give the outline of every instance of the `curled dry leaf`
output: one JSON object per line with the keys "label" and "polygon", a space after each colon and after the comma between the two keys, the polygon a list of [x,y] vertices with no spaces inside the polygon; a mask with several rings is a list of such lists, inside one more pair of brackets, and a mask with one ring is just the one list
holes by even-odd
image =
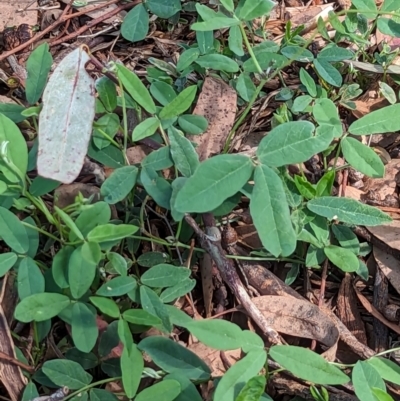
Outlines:
{"label": "curled dry leaf", "polygon": [[90,139],[95,111],[94,82],[85,69],[85,65],[90,59],[87,53],[81,47],[76,49],[64,58],[55,70],[50,79],[43,94],[43,108],[39,117],[39,141],[37,167],[39,175],[48,178],[67,184],[72,183],[78,176],[82,168]]}
{"label": "curled dry leaf", "polygon": [[367,230],[377,238],[389,246],[389,247],[400,251],[400,221],[396,220],[388,224],[372,227],[367,227]]}
{"label": "curled dry leaf", "polygon": [[339,339],[339,333],[335,325],[317,306],[312,304],[306,300],[295,299],[291,297],[285,296],[267,295],[251,299],[253,302],[263,314],[272,328],[281,333],[303,338],[314,339],[328,347],[334,347]]}
{"label": "curled dry leaf", "polygon": [[235,120],[236,110],[237,95],[235,90],[221,80],[209,77],[207,77],[204,82],[201,93],[199,97],[195,108],[193,114],[204,116],[208,121],[208,129],[201,135],[187,135],[189,139],[198,145],[196,149],[201,161],[206,159],[214,154],[219,154],[223,148],[226,140]]}
{"label": "curled dry leaf", "polygon": [[[387,278],[394,288],[400,295],[400,263],[398,259],[379,248],[374,246],[373,250],[373,254],[376,261],[378,267]],[[398,234],[400,237],[400,230]]]}

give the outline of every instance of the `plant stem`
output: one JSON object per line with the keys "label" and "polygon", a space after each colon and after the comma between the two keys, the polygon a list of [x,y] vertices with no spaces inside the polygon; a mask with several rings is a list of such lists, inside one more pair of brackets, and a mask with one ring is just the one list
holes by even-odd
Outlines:
{"label": "plant stem", "polygon": [[109,378],[94,382],[85,386],[80,389],[73,392],[64,398],[64,401],[67,401],[72,398],[96,386],[108,383],[119,380],[121,380],[121,377],[115,377],[113,378]]}

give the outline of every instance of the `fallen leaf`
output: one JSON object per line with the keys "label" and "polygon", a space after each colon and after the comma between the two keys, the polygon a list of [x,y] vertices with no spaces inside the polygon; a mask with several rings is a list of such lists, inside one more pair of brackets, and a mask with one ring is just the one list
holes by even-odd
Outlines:
{"label": "fallen leaf", "polygon": [[93,202],[100,200],[100,188],[93,185],[82,183],[74,183],[72,184],[66,184],[62,185],[55,189],[54,194],[54,205],[62,209],[74,203],[76,197],[81,193],[84,198],[88,198],[94,194]]}
{"label": "fallen leaf", "polygon": [[366,227],[369,232],[393,249],[400,250],[400,221],[394,220],[393,222],[383,225],[371,227]]}
{"label": "fallen leaf", "polygon": [[[400,294],[400,261],[395,258],[394,256],[389,254],[378,247],[373,247],[373,254],[379,268],[389,281],[398,293]],[[400,230],[399,235],[400,237]]]}

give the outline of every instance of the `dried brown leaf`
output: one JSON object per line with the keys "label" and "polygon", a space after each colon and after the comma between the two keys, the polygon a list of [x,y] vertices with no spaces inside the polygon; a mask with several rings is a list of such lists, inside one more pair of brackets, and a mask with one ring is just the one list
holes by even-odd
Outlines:
{"label": "dried brown leaf", "polygon": [[367,227],[367,230],[380,240],[386,244],[393,249],[400,250],[400,221],[396,220],[388,224],[372,227]]}
{"label": "dried brown leaf", "polygon": [[400,261],[393,256],[384,251],[378,247],[374,247],[373,252],[377,265],[382,272],[387,278],[394,288],[400,295]]}

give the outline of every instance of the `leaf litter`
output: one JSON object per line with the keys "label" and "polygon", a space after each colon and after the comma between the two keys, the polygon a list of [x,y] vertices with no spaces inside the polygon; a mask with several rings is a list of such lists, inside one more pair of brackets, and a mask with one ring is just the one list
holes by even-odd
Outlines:
{"label": "leaf litter", "polygon": [[[381,322],[393,332],[399,334],[398,322],[390,322],[374,303],[369,285],[373,284],[373,271],[366,271],[364,275],[339,274],[331,280],[320,270],[313,271],[311,281],[308,274],[294,274],[290,287],[277,277],[289,280],[289,273],[299,269],[299,263],[281,261],[257,262],[257,258],[268,258],[252,221],[248,219],[250,193],[248,187],[231,206],[223,209],[221,225],[231,221],[237,234],[239,256],[256,259],[252,264],[236,262],[245,287],[256,296],[250,300],[271,328],[286,342],[300,343],[315,350],[315,343],[320,346],[319,352],[331,361],[345,358],[346,350],[351,350],[352,358],[368,358],[374,354],[366,327],[371,316]],[[65,184],[44,194],[60,208],[71,208],[81,196],[94,202],[101,202],[99,185],[126,159],[129,164],[140,165],[160,147],[159,137],[137,143],[127,149],[122,158],[107,153],[104,158],[92,157],[92,169],[87,168],[86,154],[91,152],[92,123],[95,108],[94,79],[86,50],[78,46],[57,65],[43,95],[43,108],[39,116],[37,175]],[[254,104],[250,116],[236,125],[246,105],[225,77],[205,76],[192,114],[207,118],[208,126],[202,134],[186,136],[194,145],[201,162],[223,152],[232,130],[236,130],[234,148],[236,152],[253,156],[260,142],[285,116],[284,89],[294,92],[300,88],[297,72],[289,69],[282,72],[286,82],[295,82],[294,87],[283,88],[278,80],[272,80],[265,85],[276,85],[274,96],[263,94]],[[167,72],[167,77],[178,76],[174,66],[183,50],[176,44],[195,38],[184,26],[175,25],[173,32],[166,32],[154,22],[146,39],[128,53],[123,46],[114,54],[107,49],[112,45],[104,35],[99,43],[92,42],[90,49],[102,61],[118,58],[141,77],[147,75],[143,66]],[[193,256],[193,241],[190,255],[185,254],[195,279],[202,282],[202,292],[195,289],[188,295],[183,294],[176,305],[189,316],[211,318],[230,313],[228,305],[244,313],[241,318],[231,315],[240,326],[255,332],[254,315],[249,314],[248,305],[238,305],[232,301],[228,283],[220,276],[218,263]],[[337,172],[346,196],[377,207],[397,218],[398,200],[398,133],[362,137],[362,143],[381,147],[381,154],[385,153],[385,173],[383,178],[354,177],[344,169]],[[387,252],[388,249],[400,250],[397,238],[399,234],[398,219],[391,223],[367,228],[370,234],[380,241],[380,246],[374,245],[371,257],[389,281],[391,294],[389,306],[399,304],[400,274],[398,258]],[[161,193],[152,194],[154,205],[141,188],[136,194],[135,206],[139,206],[146,217],[140,231],[145,235],[163,240],[174,236],[173,223],[165,210],[158,207],[157,202],[166,206]],[[222,375],[243,356],[238,350],[221,353],[200,342],[187,341],[180,330],[173,334],[211,367],[213,374]],[[294,1],[285,9],[293,27],[303,26],[299,34],[304,36],[318,27],[318,16],[327,17],[332,5],[321,6],[316,1],[305,7],[302,2]],[[354,118],[359,119],[388,105],[388,100],[378,91],[376,81],[364,87],[365,95],[355,100],[351,115],[341,113],[342,122],[350,127]],[[77,9],[99,23],[97,30],[115,31],[115,24],[121,23],[125,12],[114,3],[105,8],[92,5]],[[169,242],[147,244],[129,237],[127,244],[131,257],[136,253],[167,252]],[[308,388],[296,388],[294,381],[277,374],[273,380],[277,393],[303,396]],[[273,40],[279,44],[285,35],[283,18],[275,9],[265,26],[274,35]],[[300,168],[314,178],[321,176],[322,158],[315,163],[306,160]],[[154,158],[153,166],[164,177],[164,191],[168,188],[170,175],[161,158]],[[384,71],[375,63],[363,63],[355,61],[352,65],[362,71],[378,73]],[[107,312],[96,312],[96,320],[100,330],[100,344],[105,331]],[[103,360],[121,357],[123,342],[118,341]],[[7,375],[2,371],[0,378],[12,400],[19,398],[18,391],[8,386]],[[104,271],[108,281],[120,269],[109,261]],[[301,286],[309,286],[317,305],[304,298]],[[1,326],[1,336],[7,335],[6,346],[12,344],[8,323]],[[141,339],[163,333],[158,328],[140,332]],[[60,34],[68,40],[77,38],[68,26]],[[10,364],[20,381],[20,385],[25,384],[19,367]],[[113,217],[120,220],[124,216],[121,209],[113,207]],[[326,33],[332,37],[338,27],[333,22]],[[42,245],[54,255],[57,250],[54,244]],[[118,144],[123,142],[123,134],[120,129],[115,137]],[[262,28],[264,20],[255,20],[254,29]],[[320,242],[321,235],[316,227],[312,234]],[[386,39],[377,31],[377,45]],[[367,253],[359,255],[360,264],[366,261]],[[109,386],[121,391],[120,384],[112,382]],[[71,326],[67,324],[65,332],[72,337]],[[12,346],[6,353],[16,359]],[[183,265],[182,255],[177,247],[178,260]],[[234,248],[228,247],[229,256],[235,256]],[[350,6],[346,2],[338,2],[345,10]],[[390,66],[388,72],[397,72],[396,66]],[[362,183],[360,189],[351,186],[356,182]],[[29,135],[33,127],[22,127]],[[333,391],[331,399],[342,399]],[[129,298],[133,301],[138,294],[130,293]],[[191,72],[188,78],[194,80],[195,73]],[[53,55],[62,52],[58,47]],[[259,42],[264,41],[258,36],[254,37]],[[125,96],[125,103],[133,100]],[[393,39],[389,44],[397,46]],[[318,41],[327,42],[319,36]],[[200,274],[195,271],[200,266]]]}

